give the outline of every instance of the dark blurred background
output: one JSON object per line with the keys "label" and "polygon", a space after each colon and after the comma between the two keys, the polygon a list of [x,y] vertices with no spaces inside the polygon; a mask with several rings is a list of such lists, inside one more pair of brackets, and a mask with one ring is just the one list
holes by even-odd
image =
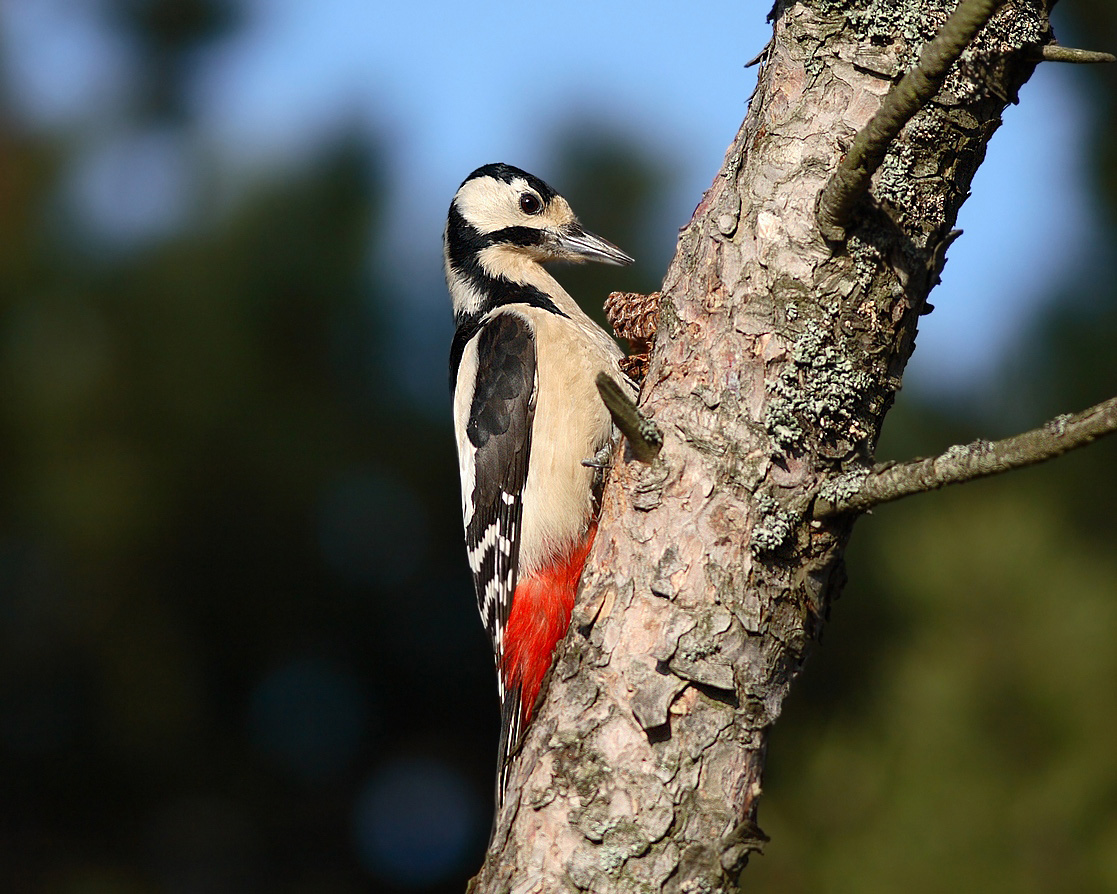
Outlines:
{"label": "dark blurred background", "polygon": [[[634,269],[560,271],[564,284],[596,309],[610,288],[655,289],[685,222],[743,115],[747,84],[741,65],[764,41],[763,11],[701,3],[674,23],[667,3],[622,7],[589,23],[525,20],[516,4],[495,4],[491,19],[455,27],[451,7],[377,13],[347,0],[321,4],[323,25],[300,0],[14,0],[0,8],[0,789],[0,891],[33,894],[456,892],[479,863],[488,829],[497,724],[494,678],[465,566],[445,377],[451,323],[440,270],[441,217],[458,182],[477,164],[503,159],[537,171],[569,197],[586,224],[641,259]],[[1117,891],[1117,444],[1106,442],[1042,468],[885,508],[857,526],[846,593],[773,738],[761,823],[774,840],[745,876],[753,889],[771,891]],[[1117,393],[1116,84],[1110,71],[1041,72],[998,136],[957,247],[925,329],[911,381],[888,423],[882,456],[908,457],[980,435],[997,437]],[[567,104],[523,108],[539,83],[491,76],[493,52],[470,50],[483,31],[515,55],[545,54],[548,28],[573,42],[584,30],[599,42],[574,46],[572,83],[546,82]],[[1063,42],[1117,48],[1117,16],[1108,0],[1078,0],[1061,8]],[[427,73],[415,89],[386,75],[404,55]],[[678,57],[625,47],[635,33],[680,45]],[[1021,183],[1021,160],[1058,163]],[[729,42],[712,50],[679,28]],[[345,97],[368,81],[372,100]],[[718,24],[748,20],[747,34]]]}

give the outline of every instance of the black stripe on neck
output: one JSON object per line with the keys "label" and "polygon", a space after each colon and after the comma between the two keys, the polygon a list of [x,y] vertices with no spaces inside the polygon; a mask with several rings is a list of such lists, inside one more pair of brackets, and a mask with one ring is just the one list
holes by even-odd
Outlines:
{"label": "black stripe on neck", "polygon": [[449,212],[445,237],[447,253],[452,267],[474,282],[482,278],[492,278],[481,266],[480,255],[485,249],[497,245],[524,247],[541,244],[545,235],[543,229],[521,226],[507,227],[484,235],[465,219],[454,203]]}
{"label": "black stripe on neck", "polygon": [[542,244],[545,235],[543,229],[521,226],[512,226],[495,231],[484,237],[489,245],[511,245],[524,247]]}
{"label": "black stripe on neck", "polygon": [[[481,317],[498,307],[510,304],[524,304],[568,317],[542,290],[529,284],[514,282],[502,276],[494,276],[486,271],[480,261],[480,254],[484,249],[497,244],[526,246],[539,243],[543,235],[541,230],[528,227],[508,227],[490,234],[483,234],[467,222],[455,205],[451,205],[446,229],[446,247],[450,265],[454,272],[461,276],[476,294],[483,296],[482,305],[474,316]],[[464,318],[457,318],[459,328],[466,322]]]}
{"label": "black stripe on neck", "polygon": [[455,203],[450,206],[445,237],[447,254],[451,267],[471,278],[474,271],[482,272],[479,259],[480,252],[491,245],[489,239],[467,222]]}

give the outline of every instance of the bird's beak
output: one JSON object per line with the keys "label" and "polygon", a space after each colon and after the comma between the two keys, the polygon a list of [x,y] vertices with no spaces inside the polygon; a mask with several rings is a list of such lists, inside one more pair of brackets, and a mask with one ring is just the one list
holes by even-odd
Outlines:
{"label": "bird's beak", "polygon": [[566,260],[577,261],[594,261],[617,265],[628,265],[634,263],[634,259],[606,240],[587,231],[579,223],[573,223],[560,228],[557,233],[557,244],[559,256]]}

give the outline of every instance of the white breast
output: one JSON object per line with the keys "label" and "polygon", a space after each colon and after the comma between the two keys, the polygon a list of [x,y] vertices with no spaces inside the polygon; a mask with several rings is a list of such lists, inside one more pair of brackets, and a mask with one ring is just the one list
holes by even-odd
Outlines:
{"label": "white breast", "polygon": [[626,380],[617,363],[623,353],[602,329],[581,313],[566,318],[540,309],[520,307],[515,309],[531,323],[536,337],[538,389],[528,476],[525,490],[520,560],[520,575],[529,574],[580,544],[586,534],[592,510],[592,469],[581,465],[611,439],[612,421],[596,389],[595,378],[603,370],[619,382]]}

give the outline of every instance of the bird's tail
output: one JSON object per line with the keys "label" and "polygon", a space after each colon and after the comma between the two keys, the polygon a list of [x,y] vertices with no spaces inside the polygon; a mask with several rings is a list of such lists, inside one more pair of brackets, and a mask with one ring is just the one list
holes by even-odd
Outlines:
{"label": "bird's tail", "polygon": [[531,718],[544,679],[551,665],[555,648],[567,631],[581,574],[596,532],[596,524],[592,524],[583,542],[568,553],[551,564],[522,578],[517,584],[504,637],[504,651],[500,669],[503,685],[502,715],[497,786],[497,808],[503,803],[511,757],[518,748],[523,732]]}

